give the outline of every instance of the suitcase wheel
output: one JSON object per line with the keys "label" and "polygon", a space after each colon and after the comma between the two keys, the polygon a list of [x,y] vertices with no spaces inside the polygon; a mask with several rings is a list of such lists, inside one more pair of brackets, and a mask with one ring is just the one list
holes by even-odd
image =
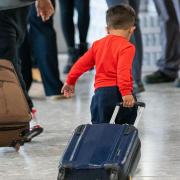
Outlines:
{"label": "suitcase wheel", "polygon": [[21,144],[20,143],[16,143],[14,146],[15,150],[18,152],[20,148]]}
{"label": "suitcase wheel", "polygon": [[22,140],[14,140],[11,145],[11,147],[15,148],[16,151],[19,151],[20,147],[24,144],[24,141]]}
{"label": "suitcase wheel", "polygon": [[110,175],[110,180],[118,180],[119,179],[118,175],[119,177],[118,172],[114,171],[112,171]]}
{"label": "suitcase wheel", "polygon": [[63,168],[60,168],[59,171],[57,180],[65,180],[66,172],[67,171]]}

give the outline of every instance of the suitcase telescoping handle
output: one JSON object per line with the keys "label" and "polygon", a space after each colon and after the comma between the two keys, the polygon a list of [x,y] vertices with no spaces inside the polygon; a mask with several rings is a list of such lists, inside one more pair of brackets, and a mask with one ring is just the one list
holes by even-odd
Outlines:
{"label": "suitcase telescoping handle", "polygon": [[[136,121],[135,120],[134,126],[137,127],[142,114],[145,107],[145,103],[143,102],[136,102],[135,105],[136,106],[140,107],[138,109]],[[114,124],[115,122],[116,117],[119,111],[119,109],[123,107],[123,103],[121,102],[117,104],[114,111],[110,121],[110,124]]]}

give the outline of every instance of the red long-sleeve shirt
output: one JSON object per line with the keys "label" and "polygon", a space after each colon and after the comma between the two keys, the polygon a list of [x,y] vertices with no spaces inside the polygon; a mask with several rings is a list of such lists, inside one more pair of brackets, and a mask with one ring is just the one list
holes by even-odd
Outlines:
{"label": "red long-sleeve shirt", "polygon": [[132,94],[133,87],[132,70],[132,64],[135,52],[135,48],[133,44],[131,44],[128,40],[123,37],[111,34],[99,40],[94,42],[92,46],[74,65],[71,69],[66,80],[67,84],[74,85],[79,77],[85,72],[95,66],[96,68],[95,81],[94,85],[96,89],[100,87],[114,86],[118,86],[122,96]]}

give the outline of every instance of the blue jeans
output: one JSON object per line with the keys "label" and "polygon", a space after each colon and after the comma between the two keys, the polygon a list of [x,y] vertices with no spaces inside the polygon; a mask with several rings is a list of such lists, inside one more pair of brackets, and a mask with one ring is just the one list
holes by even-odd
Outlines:
{"label": "blue jeans", "polygon": [[18,55],[18,50],[21,45],[23,41],[27,24],[27,17],[29,9],[29,7],[24,7],[22,8],[12,9],[8,10],[0,11],[0,59],[6,59],[10,60],[13,64],[14,66],[20,82],[30,108],[30,110],[33,106],[33,104],[30,98],[27,93],[26,88],[21,72],[21,60]]}
{"label": "blue jeans", "polygon": [[[94,96],[93,96],[90,108],[91,112],[91,120],[93,124],[104,123],[109,123],[110,120],[112,116],[114,110],[117,103],[122,102],[122,97],[119,91],[118,87],[114,86],[109,86],[111,87],[105,87],[96,89]],[[134,124],[137,114],[137,108],[135,107],[131,108],[120,108],[119,112],[115,121],[118,124],[126,124],[124,123],[130,124]]]}
{"label": "blue jeans", "polygon": [[[35,6],[33,5],[30,12],[29,18],[29,22],[30,28],[24,43],[21,49],[20,53],[22,57],[23,61],[23,69],[24,79],[26,79],[26,83],[28,87],[30,87],[32,80],[31,71],[28,70],[31,69],[31,55],[35,60],[39,68],[41,74],[42,80],[44,87],[46,96],[56,95],[60,94],[60,91],[63,85],[62,81],[60,79],[60,75],[58,67],[58,58],[56,38],[56,34],[53,25],[53,17],[51,17],[48,21],[44,22],[42,21],[40,17],[37,17]],[[56,1],[52,0],[52,2],[55,7],[55,2]],[[30,51],[31,48],[31,53]]]}
{"label": "blue jeans", "polygon": [[[133,66],[133,78],[136,84],[142,84],[142,77],[141,79],[142,73],[142,68],[143,54],[143,50],[142,39],[140,27],[139,23],[139,19],[136,19],[136,29],[133,36],[132,37],[131,41],[134,45],[135,43],[136,50],[135,59],[134,57]],[[120,4],[124,3],[128,4],[133,7],[138,17],[139,12],[140,0],[107,0],[106,1],[109,7]]]}

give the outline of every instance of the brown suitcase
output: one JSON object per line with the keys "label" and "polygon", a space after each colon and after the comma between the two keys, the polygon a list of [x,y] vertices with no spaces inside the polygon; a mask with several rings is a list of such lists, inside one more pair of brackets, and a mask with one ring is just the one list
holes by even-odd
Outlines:
{"label": "brown suitcase", "polygon": [[23,133],[24,131],[28,129],[29,125],[29,121],[31,120],[31,113],[22,89],[15,71],[13,66],[11,62],[7,60],[1,60],[0,58],[0,147],[14,146],[14,147],[18,148],[24,142]]}

